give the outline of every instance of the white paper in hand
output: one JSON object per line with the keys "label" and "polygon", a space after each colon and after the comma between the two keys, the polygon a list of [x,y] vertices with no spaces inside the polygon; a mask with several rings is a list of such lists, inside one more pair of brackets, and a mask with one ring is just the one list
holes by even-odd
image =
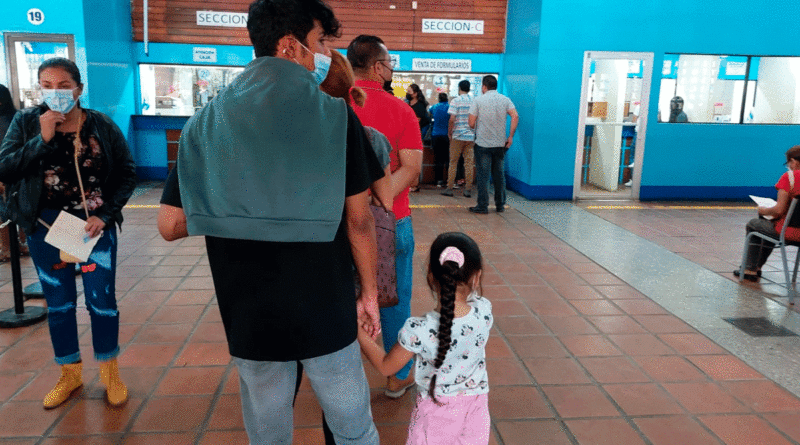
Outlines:
{"label": "white paper in hand", "polygon": [[[759,197],[752,195],[748,195],[758,206],[767,208],[774,207],[777,203],[776,201],[770,198],[763,197]],[[771,221],[774,217],[767,215],[762,217]]]}
{"label": "white paper in hand", "polygon": [[86,222],[83,220],[62,210],[51,226],[44,240],[49,244],[79,259],[83,262],[87,261],[94,247],[102,234],[91,239],[85,230]]}

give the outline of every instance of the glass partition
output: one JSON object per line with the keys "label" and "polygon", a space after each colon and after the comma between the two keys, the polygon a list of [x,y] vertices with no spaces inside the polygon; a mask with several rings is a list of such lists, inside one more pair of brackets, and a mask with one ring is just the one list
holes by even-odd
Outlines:
{"label": "glass partition", "polygon": [[800,57],[766,57],[721,55],[665,54],[658,107],[658,122],[685,123],[800,124]]}
{"label": "glass partition", "polygon": [[221,89],[226,88],[245,67],[228,67],[197,65],[168,65],[140,64],[139,71],[141,94],[140,115],[190,116],[210,101]]}
{"label": "glass partition", "polygon": [[[438,93],[447,93],[450,99],[458,96],[458,83],[463,80],[469,80],[471,87],[469,94],[475,97],[481,94],[481,85],[483,77],[487,74],[465,73],[456,73],[438,72],[434,73],[416,72],[406,72],[396,71],[393,76],[392,83],[392,87],[394,95],[401,98],[405,98],[407,87],[413,83],[418,84],[429,104],[432,105],[438,103]],[[497,77],[497,73],[492,73],[493,76]]]}

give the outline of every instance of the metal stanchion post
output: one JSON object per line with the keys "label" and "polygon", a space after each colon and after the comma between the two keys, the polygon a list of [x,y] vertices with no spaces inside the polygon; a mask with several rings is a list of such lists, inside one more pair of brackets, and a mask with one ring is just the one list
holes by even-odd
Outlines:
{"label": "metal stanchion post", "polygon": [[9,224],[10,250],[10,260],[12,272],[12,281],[14,297],[14,308],[0,312],[0,328],[7,328],[27,326],[36,323],[45,319],[47,315],[47,309],[35,306],[24,306],[21,278],[20,255],[18,233],[16,225],[13,222]]}

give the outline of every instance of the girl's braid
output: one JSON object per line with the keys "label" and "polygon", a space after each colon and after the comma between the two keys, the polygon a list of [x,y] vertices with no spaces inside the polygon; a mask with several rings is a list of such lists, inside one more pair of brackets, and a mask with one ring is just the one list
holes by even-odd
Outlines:
{"label": "girl's braid", "polygon": [[[447,261],[443,266],[445,272],[439,281],[440,309],[439,329],[437,334],[438,346],[437,355],[434,361],[434,366],[437,371],[441,367],[450,348],[452,339],[451,332],[454,316],[455,302],[457,282],[454,275],[458,271],[459,267],[454,261]],[[435,389],[437,377],[435,372],[431,379],[428,393],[434,402],[439,404],[435,396]]]}

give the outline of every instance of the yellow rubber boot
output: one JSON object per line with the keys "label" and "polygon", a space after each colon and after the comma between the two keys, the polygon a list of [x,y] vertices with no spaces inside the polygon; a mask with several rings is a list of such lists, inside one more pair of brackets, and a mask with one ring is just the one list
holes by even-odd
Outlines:
{"label": "yellow rubber boot", "polygon": [[51,409],[58,406],[70,398],[70,396],[74,391],[82,386],[82,362],[77,363],[61,365],[61,376],[58,382],[55,386],[44,398],[43,405],[45,409]]}
{"label": "yellow rubber boot", "polygon": [[101,363],[100,368],[100,379],[106,387],[106,393],[108,402],[113,406],[117,406],[126,402],[128,398],[128,391],[126,386],[121,380],[117,360],[116,358],[109,361]]}

